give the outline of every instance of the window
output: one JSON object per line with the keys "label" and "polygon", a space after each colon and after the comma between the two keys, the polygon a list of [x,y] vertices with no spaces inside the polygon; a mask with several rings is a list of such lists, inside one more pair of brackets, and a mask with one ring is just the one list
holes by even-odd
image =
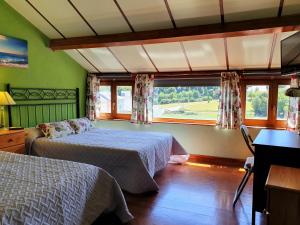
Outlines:
{"label": "window", "polygon": [[[185,123],[208,124],[215,124],[217,119],[220,93],[219,79],[172,79],[157,79],[155,83],[153,101],[153,112],[154,122],[168,122]],[[289,98],[284,94],[290,83],[290,79],[273,77],[268,79],[257,79],[249,78],[241,79],[241,100],[243,116],[243,120],[246,125],[253,126],[272,127],[281,128],[286,127],[286,121],[289,103]],[[132,106],[132,94],[133,90],[132,81],[102,81],[99,94],[101,101],[101,112],[100,119],[124,119],[129,120],[131,116]]]}
{"label": "window", "polygon": [[289,88],[289,85],[279,85],[278,88],[277,105],[277,120],[283,120],[287,119],[288,110],[289,104],[289,97],[285,95],[285,91]]}
{"label": "window", "polygon": [[104,85],[100,86],[100,93],[99,91],[100,99],[100,112],[103,113],[111,113],[111,86],[109,85]]}
{"label": "window", "polygon": [[131,114],[132,108],[132,86],[117,86],[117,113],[126,114]]}
{"label": "window", "polygon": [[192,86],[188,87],[154,87],[154,103],[153,110],[154,118],[158,118],[162,121],[167,121],[163,119],[166,119],[169,121],[179,122],[183,120],[191,120],[198,121],[200,120],[215,121],[217,118],[220,90],[220,86]]}
{"label": "window", "polygon": [[246,113],[245,118],[248,119],[267,119],[268,117],[268,111],[269,91],[269,86],[267,85],[247,85],[246,90],[246,110],[245,108]]}
{"label": "window", "polygon": [[131,82],[115,81],[102,81],[101,83],[99,95],[100,95],[100,117],[97,119],[130,119],[132,108],[132,87]]}
{"label": "window", "polygon": [[284,94],[286,89],[289,87],[289,79],[272,79],[263,80],[265,79],[249,80],[246,79],[241,82],[241,92],[242,108],[244,119],[244,124],[251,126],[256,126],[271,127],[282,128],[286,127],[286,123],[287,113],[289,101],[288,97]]}

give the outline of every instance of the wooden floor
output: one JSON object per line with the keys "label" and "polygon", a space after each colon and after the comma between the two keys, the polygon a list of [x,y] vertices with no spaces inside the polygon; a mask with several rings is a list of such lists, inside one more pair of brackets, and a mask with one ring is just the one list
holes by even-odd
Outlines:
{"label": "wooden floor", "polygon": [[[125,193],[125,197],[131,212],[135,218],[129,225],[251,225],[251,219],[252,185],[252,180],[250,180],[235,208],[232,208],[232,202],[235,190],[245,173],[237,168],[203,165],[170,165],[164,170],[157,174],[155,178],[160,187],[159,193],[155,193],[144,195],[133,195]],[[119,224],[117,220],[112,216],[106,216],[97,221],[97,224]],[[258,225],[265,225],[265,219],[258,212],[256,223]]]}

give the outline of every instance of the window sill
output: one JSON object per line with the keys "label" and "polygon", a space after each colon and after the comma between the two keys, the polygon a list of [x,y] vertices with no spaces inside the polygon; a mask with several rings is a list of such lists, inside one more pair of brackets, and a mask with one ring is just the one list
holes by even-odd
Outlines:
{"label": "window sill", "polygon": [[[196,120],[183,120],[165,119],[161,119],[155,118],[152,123],[155,124],[175,124],[190,125],[209,126],[216,126],[216,121],[212,120],[200,120],[202,121]],[[246,126],[251,128],[260,129],[271,129],[282,130],[286,130],[286,127],[284,126],[265,125],[261,125],[245,123]],[[125,121],[130,122],[130,119],[120,118],[97,118],[97,121]]]}
{"label": "window sill", "polygon": [[158,123],[175,124],[193,125],[211,126],[216,126],[216,121],[214,120],[200,120],[182,119],[175,119],[159,118],[155,118],[154,120],[153,118],[153,123]]}

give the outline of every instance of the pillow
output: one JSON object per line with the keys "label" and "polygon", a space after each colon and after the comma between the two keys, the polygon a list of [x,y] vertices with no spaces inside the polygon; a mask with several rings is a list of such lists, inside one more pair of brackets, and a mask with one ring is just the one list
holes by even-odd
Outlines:
{"label": "pillow", "polygon": [[72,134],[76,133],[75,132],[67,121],[63,121],[59,122],[43,123],[38,125],[37,128],[39,128],[47,138],[57,138],[66,136]]}
{"label": "pillow", "polygon": [[70,125],[74,130],[77,134],[82,133],[86,131],[89,131],[92,127],[93,129],[93,125],[92,123],[88,118],[84,117],[84,118],[73,119],[69,120],[68,121]]}

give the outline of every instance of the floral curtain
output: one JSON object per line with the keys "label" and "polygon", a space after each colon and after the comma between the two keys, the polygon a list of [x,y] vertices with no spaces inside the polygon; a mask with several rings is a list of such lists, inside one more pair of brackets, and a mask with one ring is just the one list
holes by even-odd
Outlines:
{"label": "floral curtain", "polygon": [[225,72],[221,73],[221,94],[219,104],[219,109],[217,122],[217,126],[221,128],[233,129],[238,128],[241,124],[242,122],[241,103],[239,85],[239,75],[235,72]]}
{"label": "floral curtain", "polygon": [[86,113],[87,117],[91,120],[95,120],[100,114],[100,98],[99,94],[100,88],[100,78],[93,74],[89,74],[87,78],[87,85],[86,104]]}
{"label": "floral curtain", "polygon": [[131,120],[133,123],[142,124],[148,124],[152,123],[153,105],[153,93],[154,77],[153,75],[143,74],[137,74],[135,80],[135,87],[134,91],[133,100],[132,113]]}
{"label": "floral curtain", "polygon": [[[294,130],[299,131],[300,129],[300,98],[298,97],[290,97],[289,100],[289,106],[287,123],[289,131],[290,130]],[[293,88],[299,88],[300,81],[300,77],[296,75],[293,75],[291,78],[291,83],[290,87]]]}

